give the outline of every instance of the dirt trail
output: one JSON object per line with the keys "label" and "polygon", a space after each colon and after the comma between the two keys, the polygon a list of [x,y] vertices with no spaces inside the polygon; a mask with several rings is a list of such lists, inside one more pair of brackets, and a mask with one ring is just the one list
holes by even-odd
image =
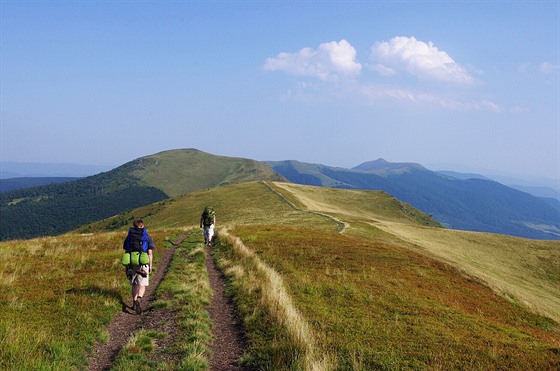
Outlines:
{"label": "dirt trail", "polygon": [[217,268],[213,259],[210,254],[210,248],[206,247],[205,251],[206,257],[206,266],[209,276],[210,285],[213,291],[212,301],[210,305],[207,309],[213,324],[211,331],[214,337],[214,341],[210,346],[212,353],[210,360],[210,369],[215,371],[238,370],[248,370],[238,365],[238,360],[243,354],[246,344],[241,328],[241,326],[235,314],[233,303],[225,295],[225,278],[222,272]]}
{"label": "dirt trail", "polygon": [[[111,321],[107,329],[109,336],[109,341],[106,343],[96,342],[92,351],[93,356],[89,359],[88,366],[88,370],[109,370],[116,356],[131,334],[142,326],[145,316],[153,316],[150,314],[136,315],[132,309],[130,295],[122,302],[122,312],[118,313]],[[167,271],[176,248],[170,248],[165,251],[158,264],[156,269],[150,278],[150,284],[146,289],[143,299],[142,305],[142,309],[146,310],[155,297],[155,292]]]}
{"label": "dirt trail", "polygon": [[[209,361],[211,371],[247,370],[237,364],[244,351],[246,343],[236,317],[233,304],[224,294],[225,284],[225,278],[223,274],[216,266],[207,246],[205,251],[207,268],[211,287],[214,292],[211,303],[207,309],[213,323],[212,332],[215,340],[210,346],[212,355]],[[175,325],[175,313],[167,309],[156,309],[145,312],[141,315],[136,315],[130,306],[124,303],[132,302],[129,296],[122,305],[123,310],[115,316],[108,326],[109,339],[107,343],[96,342],[89,360],[87,369],[91,371],[108,370],[112,367],[116,356],[127,341],[130,335],[142,327],[146,329],[155,329],[169,334],[164,341],[169,344],[159,344],[159,347],[164,348],[172,343],[176,340]],[[142,309],[146,310],[155,299],[155,291],[165,276],[172,260],[176,248],[171,248],[166,250],[151,278],[143,299]],[[180,354],[167,353],[158,355],[164,361],[180,356]],[[173,243],[174,247],[180,245],[189,234],[185,234]]]}

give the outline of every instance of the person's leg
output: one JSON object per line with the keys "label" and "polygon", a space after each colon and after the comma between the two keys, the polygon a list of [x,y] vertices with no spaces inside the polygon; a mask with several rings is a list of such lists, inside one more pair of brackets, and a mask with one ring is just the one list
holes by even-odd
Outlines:
{"label": "person's leg", "polygon": [[208,231],[208,245],[210,245],[214,234],[214,225],[210,225],[212,226],[209,226]]}
{"label": "person's leg", "polygon": [[[133,308],[137,314],[141,314],[142,312],[141,304],[141,300],[145,294],[146,288],[149,284],[149,274],[147,274],[146,277],[141,276],[137,276],[135,283],[133,287]],[[148,266],[143,266],[141,269],[148,273],[149,268]]]}
{"label": "person's leg", "polygon": [[140,285],[139,285],[137,298],[142,298],[144,295],[146,288],[146,286]]}
{"label": "person's leg", "polygon": [[140,299],[141,299],[143,295],[145,290],[145,286],[143,286],[137,283],[134,283],[132,287],[133,308],[133,309],[137,314],[141,314],[141,308]]}
{"label": "person's leg", "polygon": [[204,226],[204,240],[205,245],[209,244],[210,240],[210,227],[208,226]]}
{"label": "person's leg", "polygon": [[[146,288],[136,283],[135,282],[132,286],[132,297],[133,301],[136,301],[138,297],[143,295],[143,292],[145,289]],[[140,293],[141,289],[142,291],[142,295]],[[143,288],[144,290],[142,290]]]}

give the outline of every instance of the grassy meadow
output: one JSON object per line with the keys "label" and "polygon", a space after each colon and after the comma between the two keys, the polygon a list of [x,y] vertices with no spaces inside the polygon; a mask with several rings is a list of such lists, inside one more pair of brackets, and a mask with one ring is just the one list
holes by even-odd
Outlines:
{"label": "grassy meadow", "polygon": [[[557,350],[560,343],[560,327],[554,321],[530,312],[526,309],[505,300],[479,281],[465,276],[451,266],[399,246],[387,243],[377,243],[329,232],[318,235],[310,228],[261,226],[238,226],[230,232],[236,236],[268,266],[280,274],[291,299],[307,322],[321,352],[329,355],[334,369],[394,369],[411,368],[434,369],[554,369],[560,365],[560,355]],[[244,259],[239,258],[239,265],[244,266]]]}
{"label": "grassy meadow", "polygon": [[[481,280],[500,294],[533,310],[560,322],[560,242],[533,240],[493,234],[462,231],[426,227],[424,221],[425,216],[421,214],[419,219],[411,216],[414,212],[406,212],[390,206],[391,202],[381,202],[367,191],[349,191],[333,189],[324,190],[290,184],[276,183],[278,187],[289,193],[309,210],[329,213],[347,222],[351,226],[345,234],[373,241],[385,240],[414,250],[450,264],[457,269]],[[380,231],[385,232],[385,237],[380,237]],[[404,213],[406,218],[398,216]]]}
{"label": "grassy meadow", "polygon": [[207,190],[195,192],[176,198],[160,202],[124,213],[99,222],[90,224],[79,229],[80,232],[106,231],[116,228],[122,229],[129,226],[135,218],[140,217],[145,221],[148,230],[153,229],[181,228],[185,226],[199,226],[201,212],[206,205],[212,205],[216,211],[217,226],[241,224],[275,224],[290,225],[299,224],[312,225],[319,230],[336,230],[337,224],[329,217],[295,209],[291,203],[279,197],[266,183],[253,182],[218,187]]}
{"label": "grassy meadow", "polygon": [[115,369],[128,369],[159,360],[159,351],[180,355],[180,361],[165,361],[168,369],[206,369],[209,321],[202,307],[209,300],[198,226],[201,211],[208,203],[216,209],[220,237],[213,254],[228,277],[228,292],[232,295],[243,320],[249,344],[244,363],[261,369],[352,370],[389,369],[560,369],[560,245],[553,241],[537,241],[480,233],[446,230],[425,214],[382,192],[332,189],[273,182],[253,182],[226,185],[192,193],[133,210],[81,227],[77,232],[56,237],[0,243],[0,347],[0,369],[84,369],[93,341],[107,339],[105,326],[129,296],[129,287],[120,265],[121,245],[132,219],[142,217],[159,251],[168,247],[168,240],[194,226],[194,234],[177,249],[169,274],[160,287],[153,309],[168,308],[180,314],[179,339],[163,350],[156,345],[168,335],[161,331],[141,331],[133,335],[119,356]]}
{"label": "grassy meadow", "polygon": [[[82,368],[86,365],[87,357],[86,351],[96,339],[108,339],[104,327],[121,307],[122,301],[128,299],[130,289],[120,262],[122,245],[125,235],[121,232],[85,235],[72,234],[21,241],[17,240],[0,243],[0,348],[0,369],[71,369]],[[156,244],[160,249],[164,248],[164,234],[152,233]]]}

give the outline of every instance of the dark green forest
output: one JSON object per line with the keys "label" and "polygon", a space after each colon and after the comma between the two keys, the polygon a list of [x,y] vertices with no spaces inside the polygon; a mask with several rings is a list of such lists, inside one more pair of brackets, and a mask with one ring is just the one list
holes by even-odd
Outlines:
{"label": "dark green forest", "polygon": [[0,240],[19,239],[58,234],[69,231],[87,223],[112,216],[127,210],[156,202],[169,197],[163,192],[156,188],[143,185],[135,178],[128,174],[128,169],[122,167],[109,172],[73,181],[5,192],[0,194]]}

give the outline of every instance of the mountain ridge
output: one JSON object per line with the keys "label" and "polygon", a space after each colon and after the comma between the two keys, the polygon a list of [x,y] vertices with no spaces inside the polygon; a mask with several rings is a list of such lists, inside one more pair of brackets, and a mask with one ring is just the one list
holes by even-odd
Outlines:
{"label": "mountain ridge", "polygon": [[257,180],[282,180],[284,179],[266,166],[255,160],[217,156],[194,149],[181,149],[160,152],[128,162],[110,171],[69,182],[16,190],[0,193],[0,240],[23,238],[57,234],[76,228],[81,225],[117,214],[125,210],[139,207],[199,189],[211,188],[230,183]]}
{"label": "mountain ridge", "polygon": [[193,148],[188,148],[163,151],[155,154],[142,157],[132,162],[134,168],[131,174],[146,184],[160,189],[166,193],[169,197],[173,197],[200,189],[209,188],[232,183],[256,180],[284,180],[280,176],[259,161],[237,157],[229,157],[210,154]]}
{"label": "mountain ridge", "polygon": [[60,233],[90,222],[117,214],[127,209],[138,207],[194,191],[240,182],[259,180],[289,181],[294,183],[337,188],[382,190],[428,214],[445,226],[458,229],[506,234],[535,239],[560,239],[560,210],[556,202],[542,200],[492,181],[477,179],[459,180],[431,171],[416,163],[392,163],[382,159],[365,162],[352,169],[300,162],[295,160],[262,162],[245,158],[218,156],[191,148],[164,151],[133,160],[107,172],[70,182],[0,193],[0,239],[23,238]]}
{"label": "mountain ridge", "polygon": [[527,238],[548,239],[560,239],[560,212],[551,203],[494,181],[474,178],[461,180],[434,172],[414,163],[391,163],[381,159],[364,163],[352,169],[330,167],[325,165],[300,163],[275,161],[266,162],[276,171],[294,183],[338,188],[383,190],[425,212],[431,215],[439,222],[450,228],[504,234]]}
{"label": "mountain ridge", "polygon": [[417,163],[408,162],[402,163],[397,162],[397,163],[390,162],[382,158],[378,158],[377,160],[369,161],[363,163],[359,165],[352,168],[352,169],[375,173],[380,175],[385,174],[400,174],[411,171],[412,169],[423,170],[428,170],[421,165]]}

